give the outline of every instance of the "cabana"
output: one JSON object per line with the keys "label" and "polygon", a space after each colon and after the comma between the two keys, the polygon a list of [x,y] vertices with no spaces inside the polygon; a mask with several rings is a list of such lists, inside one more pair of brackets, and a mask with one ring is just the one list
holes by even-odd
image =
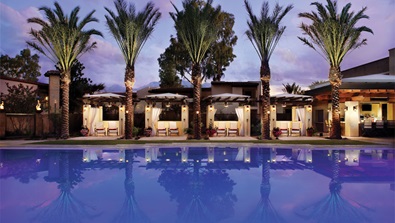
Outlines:
{"label": "cabana", "polygon": [[96,94],[87,94],[83,96],[83,100],[84,104],[83,109],[83,125],[89,129],[89,135],[96,135],[94,136],[103,135],[123,135],[124,133],[125,107],[123,103],[125,96],[120,94],[110,93],[98,93]]}
{"label": "cabana", "polygon": [[270,116],[270,120],[271,128],[278,127],[282,130],[283,134],[289,136],[300,135],[298,136],[306,135],[306,130],[308,127],[312,127],[312,107],[313,97],[308,95],[302,95],[294,94],[285,93],[271,96]]}
{"label": "cabana", "polygon": [[[217,129],[218,134],[223,134],[226,136],[233,135],[246,136],[250,136],[251,121],[250,114],[251,109],[249,104],[249,100],[250,96],[244,95],[235,94],[227,93],[222,94],[218,94],[209,96],[203,99],[208,102],[207,110],[206,123],[206,127],[208,128],[210,124]],[[215,117],[216,113],[224,115],[235,114],[238,120],[216,120]]]}
{"label": "cabana", "polygon": [[[157,94],[149,95],[142,99],[146,101],[145,114],[145,128],[151,127],[152,130],[151,135],[168,135],[166,136],[175,135],[184,135],[183,130],[189,126],[189,122],[188,117],[189,113],[188,104],[188,97],[184,95],[175,94],[171,93],[165,93],[161,94]],[[160,120],[161,113],[167,109],[171,109],[175,105],[179,105],[180,107],[181,114],[179,118],[172,120]]]}

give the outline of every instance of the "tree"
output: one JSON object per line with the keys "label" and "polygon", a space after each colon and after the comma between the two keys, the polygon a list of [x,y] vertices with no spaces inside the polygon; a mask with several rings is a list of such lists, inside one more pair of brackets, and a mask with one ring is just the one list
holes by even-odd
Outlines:
{"label": "tree", "polygon": [[[233,47],[237,42],[237,37],[233,31],[234,21],[234,16],[228,12],[221,11],[215,22],[217,26],[221,26],[217,38],[210,48],[207,51],[201,63],[203,80],[212,79],[215,81],[221,81],[227,68],[236,56],[233,53]],[[178,39],[175,37],[171,36],[170,41],[170,45],[158,59],[159,65],[161,67],[160,74],[164,73],[168,76],[175,76],[179,75],[192,83],[190,79],[192,63],[187,50],[182,43],[182,39]],[[197,0],[195,4],[197,7],[205,4],[203,1]],[[176,70],[165,70],[168,66],[176,67]]]}
{"label": "tree", "polygon": [[298,85],[294,82],[291,86],[288,82],[285,86],[283,83],[283,87],[284,87],[282,90],[283,92],[291,94],[303,94],[304,92],[299,85]]}
{"label": "tree", "polygon": [[159,72],[160,82],[160,86],[161,88],[172,87],[179,88],[177,87],[182,87],[181,80],[177,74],[177,68],[182,61],[183,60],[179,60],[179,58],[181,54],[175,50],[176,46],[176,44],[180,45],[175,38],[171,37],[171,45],[167,48],[166,49],[164,53],[162,53],[158,59],[158,62],[160,67]]}
{"label": "tree", "polygon": [[15,85],[10,86],[7,82],[6,84],[8,93],[5,96],[5,100],[7,103],[5,107],[5,111],[8,113],[33,113],[35,110],[36,102],[37,90],[35,90],[33,86],[29,86],[21,84]]}
{"label": "tree", "polygon": [[328,82],[327,80],[316,80],[318,81],[313,81],[309,86],[310,89],[314,89],[317,85]]}
{"label": "tree", "polygon": [[155,8],[153,3],[149,2],[141,12],[136,13],[135,7],[133,3],[128,4],[123,0],[116,0],[114,3],[117,15],[109,9],[105,8],[109,15],[105,16],[108,28],[121,50],[126,64],[124,81],[126,89],[126,111],[127,111],[125,119],[125,138],[129,139],[133,138],[133,115],[134,111],[133,102],[133,87],[135,83],[135,62],[145,43],[152,33],[157,23],[161,16],[161,14],[157,8]]}
{"label": "tree", "polygon": [[[71,73],[70,94],[70,98],[75,98],[73,99],[82,98],[84,94],[91,94],[95,92],[103,90],[105,87],[104,83],[96,84],[92,84],[92,80],[89,78],[83,77],[84,75],[83,70],[85,69],[84,65],[77,60],[76,60],[73,65],[71,69]],[[81,112],[82,108],[82,101],[76,100],[70,100],[69,108],[71,113],[76,112]]]}
{"label": "tree", "polygon": [[215,23],[220,13],[221,9],[219,6],[214,9],[211,5],[213,1],[212,0],[208,0],[206,4],[202,5],[196,0],[183,0],[183,11],[178,10],[174,4],[173,5],[176,11],[175,13],[170,13],[171,18],[174,20],[178,38],[182,42],[188,53],[192,63],[192,71],[191,76],[193,87],[193,113],[194,139],[201,139],[201,110],[200,105],[201,93],[202,71],[201,63],[203,60],[207,51],[215,41],[219,32],[220,27]]}
{"label": "tree", "polygon": [[315,6],[318,12],[304,13],[300,13],[299,17],[308,19],[312,22],[310,25],[302,23],[300,27],[308,38],[298,37],[302,42],[316,51],[329,63],[330,66],[328,78],[331,85],[332,103],[332,127],[330,135],[330,138],[337,139],[341,139],[340,112],[339,106],[340,102],[339,89],[342,82],[342,76],[340,68],[341,63],[347,53],[366,44],[366,39],[360,39],[362,32],[368,32],[373,34],[373,31],[369,28],[365,26],[357,27],[356,24],[360,19],[368,19],[369,17],[363,13],[367,10],[366,6],[356,13],[354,12],[349,12],[351,7],[351,3],[346,4],[344,8],[340,11],[338,10],[336,1],[327,0],[327,5],[325,6],[317,2],[310,3]]}
{"label": "tree", "polygon": [[37,81],[39,76],[41,76],[39,62],[39,57],[37,54],[31,55],[30,49],[24,49],[20,51],[20,54],[15,56],[15,58],[11,58],[7,55],[1,55],[0,60],[0,76],[3,76],[31,81]]}
{"label": "tree", "polygon": [[245,32],[254,47],[261,61],[260,72],[260,78],[262,87],[261,98],[261,130],[263,139],[270,139],[270,121],[267,114],[270,112],[270,83],[271,73],[269,63],[270,58],[286,27],[284,26],[280,26],[280,23],[283,18],[293,7],[291,4],[284,8],[277,3],[271,15],[269,15],[269,2],[263,2],[261,10],[261,17],[259,18],[253,14],[251,5],[245,0],[245,4],[249,17],[249,21],[247,21],[248,27],[249,29]]}
{"label": "tree", "polygon": [[95,48],[96,46],[96,42],[91,42],[91,36],[94,35],[103,36],[100,32],[94,29],[87,30],[83,30],[86,25],[91,22],[98,22],[96,18],[92,17],[95,11],[92,11],[80,21],[78,14],[80,8],[76,7],[71,11],[70,15],[65,15],[61,7],[58,2],[54,3],[55,9],[51,9],[47,7],[42,7],[38,9],[44,12],[47,21],[36,17],[27,19],[27,21],[41,26],[40,30],[31,29],[30,34],[33,38],[33,41],[28,41],[27,44],[57,64],[61,72],[60,76],[62,93],[61,124],[61,138],[69,138],[69,94],[71,78],[71,68],[75,60],[83,54]]}

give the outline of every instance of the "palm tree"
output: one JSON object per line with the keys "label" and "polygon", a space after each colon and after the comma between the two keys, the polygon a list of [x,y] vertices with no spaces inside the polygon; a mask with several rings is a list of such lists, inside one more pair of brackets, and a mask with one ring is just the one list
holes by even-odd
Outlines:
{"label": "palm tree", "polygon": [[96,35],[103,36],[100,32],[94,29],[86,30],[82,30],[89,22],[99,22],[96,18],[92,17],[95,11],[96,10],[91,11],[88,15],[79,22],[79,18],[78,13],[80,9],[79,7],[74,8],[71,12],[69,16],[65,15],[59,3],[55,2],[55,9],[51,9],[47,7],[42,7],[38,9],[44,12],[47,21],[36,17],[27,19],[28,22],[37,24],[41,26],[41,30],[36,30],[32,28],[29,33],[33,37],[33,41],[27,41],[27,44],[47,57],[57,65],[61,72],[60,76],[61,82],[62,96],[61,94],[62,101],[61,116],[62,114],[61,129],[61,138],[69,138],[69,87],[71,80],[71,68],[75,61],[77,59],[83,54],[95,48],[96,46],[96,42],[91,42],[90,39],[92,35]]}
{"label": "palm tree", "polygon": [[114,4],[116,8],[116,14],[105,6],[105,10],[110,14],[105,16],[108,28],[116,41],[123,55],[126,64],[124,81],[126,89],[126,106],[125,129],[125,138],[130,140],[133,136],[133,117],[134,111],[132,94],[133,96],[133,87],[135,83],[135,62],[147,40],[153,32],[154,28],[161,16],[158,8],[155,8],[152,2],[147,3],[143,11],[136,13],[135,7],[133,3],[128,4],[123,0],[115,0]]}
{"label": "palm tree", "polygon": [[285,85],[284,83],[283,86],[284,88],[282,90],[283,92],[291,94],[303,94],[304,91],[301,88],[301,87],[294,82],[292,85],[288,83]]}
{"label": "palm tree", "polygon": [[192,62],[192,82],[194,90],[193,103],[193,113],[194,139],[201,139],[201,120],[200,105],[201,93],[202,71],[201,63],[204,58],[207,51],[217,38],[219,27],[215,22],[221,11],[221,7],[213,8],[211,5],[214,0],[209,0],[204,4],[197,0],[183,0],[183,11],[178,10],[174,4],[173,5],[176,11],[175,13],[170,13],[170,15],[174,21],[176,30],[179,38],[182,42],[187,50]]}
{"label": "palm tree", "polygon": [[336,1],[327,0],[327,5],[323,7],[322,3],[314,2],[310,4],[316,6],[318,13],[314,12],[308,13],[300,13],[299,17],[311,20],[312,24],[309,25],[302,23],[300,28],[303,30],[303,34],[308,36],[308,40],[307,38],[298,37],[302,42],[316,51],[327,60],[330,66],[329,73],[329,81],[331,85],[332,103],[332,127],[330,135],[330,138],[341,139],[340,115],[339,102],[340,104],[339,89],[342,82],[342,77],[340,67],[342,61],[347,53],[366,44],[366,39],[360,39],[361,33],[364,32],[369,32],[373,34],[372,30],[366,26],[356,27],[356,23],[361,19],[370,18],[363,13],[366,11],[367,7],[362,8],[358,13],[348,11],[351,7],[351,3],[348,3],[339,13]]}
{"label": "palm tree", "polygon": [[280,23],[283,18],[293,7],[291,4],[284,8],[277,3],[271,15],[269,13],[269,2],[263,2],[261,12],[261,17],[259,18],[253,14],[251,5],[245,0],[245,5],[250,19],[247,22],[249,29],[245,32],[254,47],[261,61],[260,76],[262,86],[261,99],[261,130],[263,139],[270,139],[270,124],[268,114],[270,111],[270,81],[271,73],[269,63],[270,58],[286,27],[284,26],[280,26]]}

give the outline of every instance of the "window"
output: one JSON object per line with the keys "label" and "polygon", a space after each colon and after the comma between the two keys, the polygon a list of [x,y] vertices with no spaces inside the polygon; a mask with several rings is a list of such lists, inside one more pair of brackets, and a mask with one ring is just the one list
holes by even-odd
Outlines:
{"label": "window", "polygon": [[276,117],[277,121],[292,121],[292,109],[290,108],[283,108],[282,113],[280,109],[277,110],[277,112]]}
{"label": "window", "polygon": [[118,121],[119,119],[119,108],[118,106],[114,106],[106,107],[108,106],[103,106],[103,120],[106,121]]}
{"label": "window", "polygon": [[163,106],[162,111],[159,118],[160,121],[180,121],[181,119],[181,106],[177,104],[171,104],[170,107],[167,107]]}

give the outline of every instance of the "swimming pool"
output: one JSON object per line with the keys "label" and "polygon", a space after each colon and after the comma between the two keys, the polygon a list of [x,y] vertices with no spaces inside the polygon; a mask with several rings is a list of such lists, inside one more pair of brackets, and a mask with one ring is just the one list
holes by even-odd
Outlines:
{"label": "swimming pool", "polygon": [[12,150],[0,149],[0,223],[51,222],[90,222],[101,223],[124,222],[205,222],[248,223],[257,222],[394,222],[395,197],[394,192],[395,177],[394,162],[394,150],[388,149],[267,148],[247,147],[150,147],[139,149],[115,148],[84,148],[55,150],[37,149]]}

